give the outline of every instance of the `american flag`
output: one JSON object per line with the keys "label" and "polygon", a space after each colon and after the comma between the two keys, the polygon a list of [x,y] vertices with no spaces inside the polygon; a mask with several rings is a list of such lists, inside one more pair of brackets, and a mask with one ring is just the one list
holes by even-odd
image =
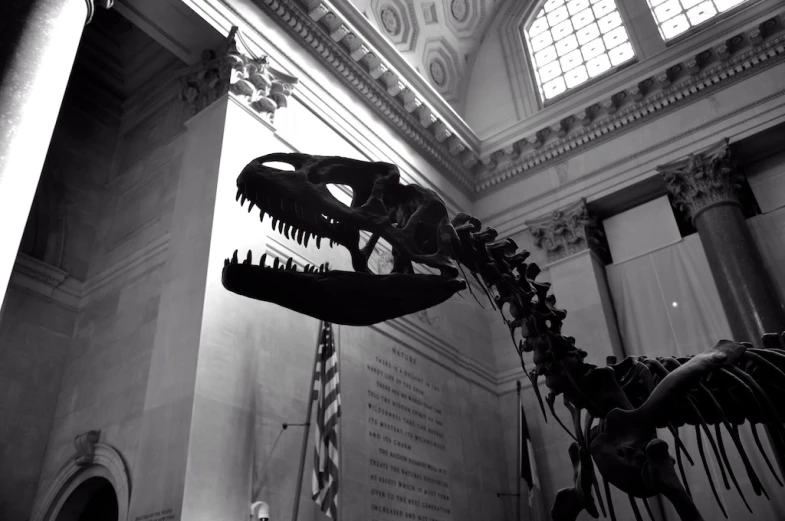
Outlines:
{"label": "american flag", "polygon": [[316,364],[312,399],[317,401],[317,409],[315,425],[315,441],[314,464],[312,483],[312,497],[324,513],[333,519],[337,520],[339,477],[338,427],[340,413],[338,358],[332,334],[332,325],[328,322],[322,322]]}

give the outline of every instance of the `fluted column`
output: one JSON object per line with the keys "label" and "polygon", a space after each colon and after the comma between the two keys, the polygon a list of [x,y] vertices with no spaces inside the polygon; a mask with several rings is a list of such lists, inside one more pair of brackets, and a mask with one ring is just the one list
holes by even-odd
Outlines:
{"label": "fluted column", "polygon": [[[0,50],[0,227],[0,297],[4,297],[59,111],[84,26],[91,20],[96,4],[91,0],[5,0],[0,9],[2,43]],[[98,0],[98,6],[109,8],[113,0]]]}
{"label": "fluted column", "polygon": [[680,160],[656,168],[664,177],[674,205],[681,209],[694,224],[700,237],[735,341],[751,341],[761,348],[760,340],[763,333],[785,331],[785,311],[744,218],[738,194],[743,178],[732,156],[727,138],[714,146]]}

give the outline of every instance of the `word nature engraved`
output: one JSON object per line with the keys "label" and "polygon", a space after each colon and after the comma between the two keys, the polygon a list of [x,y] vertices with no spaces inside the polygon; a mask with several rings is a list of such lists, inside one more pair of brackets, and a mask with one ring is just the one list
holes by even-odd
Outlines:
{"label": "word nature engraved", "polygon": [[390,360],[377,356],[365,366],[372,376],[367,394],[367,421],[370,450],[369,473],[371,521],[403,520],[426,521],[448,521],[452,519],[448,470],[443,463],[447,458],[441,402],[442,389],[424,376],[420,360],[397,347],[392,349]]}

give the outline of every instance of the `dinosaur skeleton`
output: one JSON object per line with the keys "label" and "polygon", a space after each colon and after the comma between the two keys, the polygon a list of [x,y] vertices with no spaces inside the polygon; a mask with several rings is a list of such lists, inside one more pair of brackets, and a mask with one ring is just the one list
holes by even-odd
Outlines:
{"label": "dinosaur skeleton", "polygon": [[[556,307],[555,297],[549,294],[550,284],[535,281],[540,270],[511,239],[499,239],[494,228],[483,228],[479,220],[462,212],[450,220],[445,205],[435,192],[415,185],[402,185],[395,165],[301,154],[272,154],[250,161],[237,179],[239,202],[260,209],[260,220],[270,213],[273,228],[302,244],[329,239],[349,250],[353,271],[336,271],[308,266],[300,272],[292,261],[252,264],[251,252],[241,264],[235,255],[226,261],[221,280],[228,290],[255,299],[272,302],[320,319],[347,325],[369,325],[435,306],[468,286],[460,276],[468,270],[501,313],[544,415],[545,406],[574,439],[568,451],[574,468],[574,486],[558,491],[551,513],[553,520],[574,520],[583,509],[596,519],[600,510],[615,519],[609,483],[629,496],[636,518],[642,519],[635,497],[649,510],[647,499],[659,494],[670,500],[683,521],[703,520],[690,495],[682,460],[694,461],[679,437],[680,427],[695,428],[700,455],[715,498],[725,513],[709,469],[703,439],[704,435],[719,465],[725,488],[730,489],[729,477],[741,497],[745,496],[731,467],[722,433],[724,429],[740,457],[755,495],[767,494],[740,440],[740,426],[748,424],[769,471],[783,485],[759,437],[758,426],[763,426],[774,451],[785,456],[785,433],[782,420],[785,391],[785,336],[774,334],[764,336],[764,349],[726,340],[695,356],[658,358],[629,357],[618,363],[610,356],[606,368],[585,362],[586,353],[560,331],[567,312]],[[367,261],[381,238],[392,247],[393,267],[391,274],[371,274]],[[560,394],[572,418],[572,432],[555,415],[554,403]],[[351,205],[340,202],[326,186],[330,184],[348,185],[352,190]],[[656,437],[656,428],[667,429],[674,435],[676,460],[670,456],[667,443]],[[533,353],[534,370],[526,372],[523,353]],[[537,380],[542,375],[549,393],[543,402]],[[415,273],[413,262],[440,273]],[[272,162],[288,163],[294,171],[267,166]],[[360,248],[360,230],[371,233],[367,243]]]}

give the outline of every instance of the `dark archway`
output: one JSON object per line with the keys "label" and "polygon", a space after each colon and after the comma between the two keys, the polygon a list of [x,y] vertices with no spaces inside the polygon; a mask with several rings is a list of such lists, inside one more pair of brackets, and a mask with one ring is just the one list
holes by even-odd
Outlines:
{"label": "dark archway", "polygon": [[66,500],[54,521],[118,521],[118,507],[117,496],[113,486],[108,480],[102,477],[94,477],[86,480],[77,487]]}

